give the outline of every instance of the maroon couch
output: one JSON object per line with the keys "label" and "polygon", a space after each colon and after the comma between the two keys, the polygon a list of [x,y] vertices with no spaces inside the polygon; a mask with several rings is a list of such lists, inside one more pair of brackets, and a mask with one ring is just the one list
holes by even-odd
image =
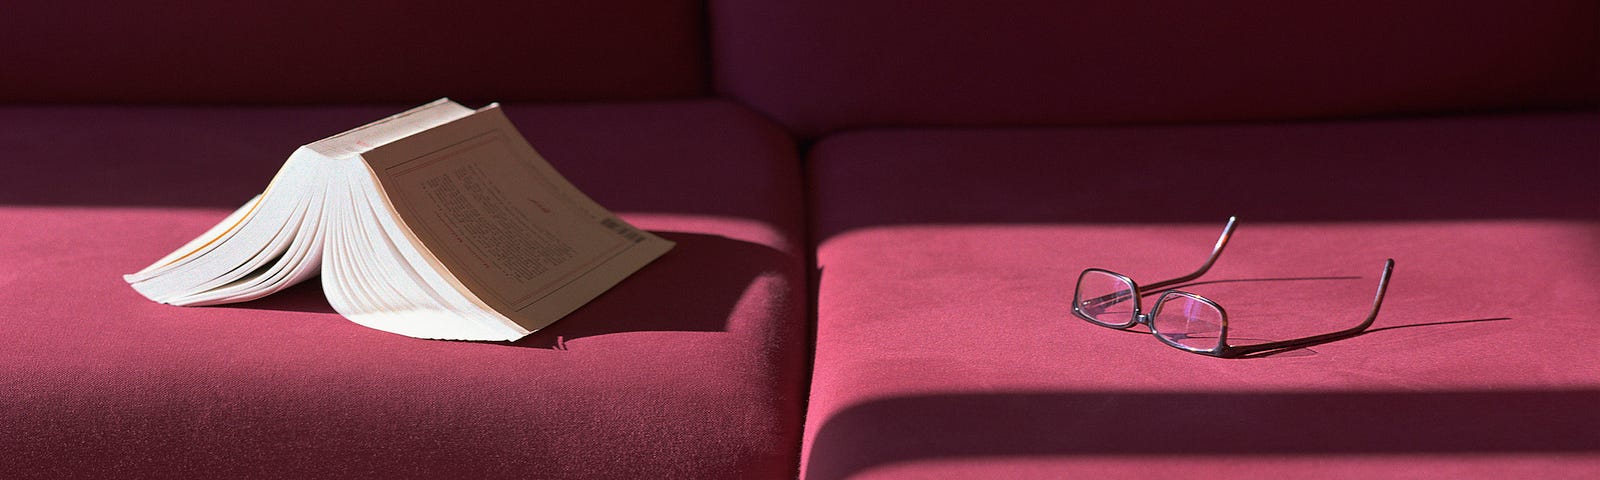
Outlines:
{"label": "maroon couch", "polygon": [[[213,6],[19,2],[0,18],[0,376],[0,478],[1003,478],[1235,476],[1307,478],[1592,478],[1600,470],[1600,301],[1591,287],[1600,276],[1600,2],[1122,2],[650,1],[530,2],[514,7],[416,2],[364,5],[293,1]],[[363,328],[332,313],[315,281],[258,301],[224,307],[180,308],[148,303],[119,279],[198,233],[259,190],[294,147],[442,95],[470,103],[497,100],[537,148],[595,200],[679,247],[570,317],[515,344],[421,341]],[[1073,285],[1083,268],[1106,267],[1147,283],[1197,268],[1231,214],[1241,220],[1225,255],[1190,289],[1228,307],[1236,344],[1318,334],[1360,323],[1387,257],[1398,263],[1380,315],[1365,335],[1255,358],[1221,359],[1177,351],[1149,336],[1097,327],[1071,315]]]}

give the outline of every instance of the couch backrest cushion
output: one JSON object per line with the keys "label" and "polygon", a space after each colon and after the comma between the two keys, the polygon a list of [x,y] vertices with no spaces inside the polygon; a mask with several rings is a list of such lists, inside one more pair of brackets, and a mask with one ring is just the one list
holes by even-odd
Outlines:
{"label": "couch backrest cushion", "polygon": [[942,0],[829,0],[802,2],[779,0],[712,1],[714,80],[717,90],[747,102],[804,135],[863,126],[1033,124],[1085,124],[1276,119],[1592,105],[1600,95],[1600,3],[1592,0],[1484,1],[1202,1]]}
{"label": "couch backrest cushion", "polygon": [[188,2],[167,0],[132,2],[65,0],[21,0],[6,3],[0,14],[0,102],[228,103],[422,101],[441,96],[501,100],[620,100],[698,96],[709,92],[703,0],[628,0],[485,2],[402,0],[388,2],[289,0]]}

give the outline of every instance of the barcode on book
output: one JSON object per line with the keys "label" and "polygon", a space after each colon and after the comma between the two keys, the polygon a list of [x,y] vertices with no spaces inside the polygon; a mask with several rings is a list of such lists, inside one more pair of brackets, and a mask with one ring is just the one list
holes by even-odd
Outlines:
{"label": "barcode on book", "polygon": [[608,217],[601,220],[601,225],[621,235],[622,237],[635,243],[639,243],[645,241],[645,236],[640,232],[619,221],[614,218]]}

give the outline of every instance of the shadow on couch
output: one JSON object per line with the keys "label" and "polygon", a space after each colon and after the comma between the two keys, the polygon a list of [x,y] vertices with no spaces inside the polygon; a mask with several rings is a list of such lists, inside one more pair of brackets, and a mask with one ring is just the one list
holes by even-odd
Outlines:
{"label": "shadow on couch", "polygon": [[[712,332],[725,331],[747,290],[782,281],[783,274],[768,266],[797,262],[778,250],[758,244],[712,235],[672,232],[653,232],[677,244],[674,249],[566,318],[515,342],[503,343],[511,346],[541,348],[564,348],[564,342],[586,337],[620,333],[653,331]],[[236,308],[336,314],[323,295],[319,279],[314,279],[258,300],[209,308]]]}
{"label": "shadow on couch", "polygon": [[1600,390],[1506,390],[1496,391],[1398,392],[1040,392],[935,394],[882,399],[856,405],[834,415],[818,430],[808,460],[807,480],[838,480],[875,467],[901,462],[978,457],[1250,455],[1255,456],[1371,454],[1588,453],[1600,451],[1600,415],[1593,407],[1600,403]]}

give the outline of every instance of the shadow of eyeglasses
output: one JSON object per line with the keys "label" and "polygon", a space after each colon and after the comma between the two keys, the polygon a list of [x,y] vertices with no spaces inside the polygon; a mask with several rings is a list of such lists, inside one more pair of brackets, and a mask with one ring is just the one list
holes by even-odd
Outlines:
{"label": "shadow of eyeglasses", "polygon": [[[1201,281],[1172,285],[1157,289],[1140,289],[1140,298],[1156,297],[1168,291],[1177,290],[1197,286],[1217,284],[1267,282],[1319,281],[1360,280],[1366,277],[1359,276],[1318,276],[1314,277],[1275,277],[1253,278],[1221,279]],[[1130,328],[1124,329],[1112,329],[1119,332],[1139,334],[1151,334],[1147,329]],[[1238,340],[1258,340],[1265,341],[1265,339],[1255,338],[1239,337]]]}
{"label": "shadow of eyeglasses", "polygon": [[[1407,328],[1454,325],[1506,321],[1513,320],[1509,317],[1490,318],[1428,322],[1371,328],[1344,338],[1347,339],[1365,336],[1377,332]],[[1239,359],[1261,358],[1292,354],[1293,352],[1306,351],[1314,352],[1312,345],[1297,347],[1271,350],[1235,357]]]}
{"label": "shadow of eyeglasses", "polygon": [[[1365,278],[1360,276],[1320,276],[1318,277],[1280,277],[1223,279],[1193,282],[1141,293],[1141,297],[1157,296],[1166,291],[1203,285],[1237,283],[1270,282],[1317,281],[1359,280]],[[1476,319],[1428,322],[1370,328],[1348,338],[1353,338],[1383,331],[1409,328],[1505,321],[1513,320],[1509,317],[1496,317]],[[1300,350],[1311,350],[1311,345],[1270,351],[1238,357],[1239,358],[1257,358],[1280,355]],[[1150,334],[1145,330],[1124,329],[1119,331],[1137,334]],[[1256,340],[1267,341],[1267,339],[1242,337],[1237,340]]]}

